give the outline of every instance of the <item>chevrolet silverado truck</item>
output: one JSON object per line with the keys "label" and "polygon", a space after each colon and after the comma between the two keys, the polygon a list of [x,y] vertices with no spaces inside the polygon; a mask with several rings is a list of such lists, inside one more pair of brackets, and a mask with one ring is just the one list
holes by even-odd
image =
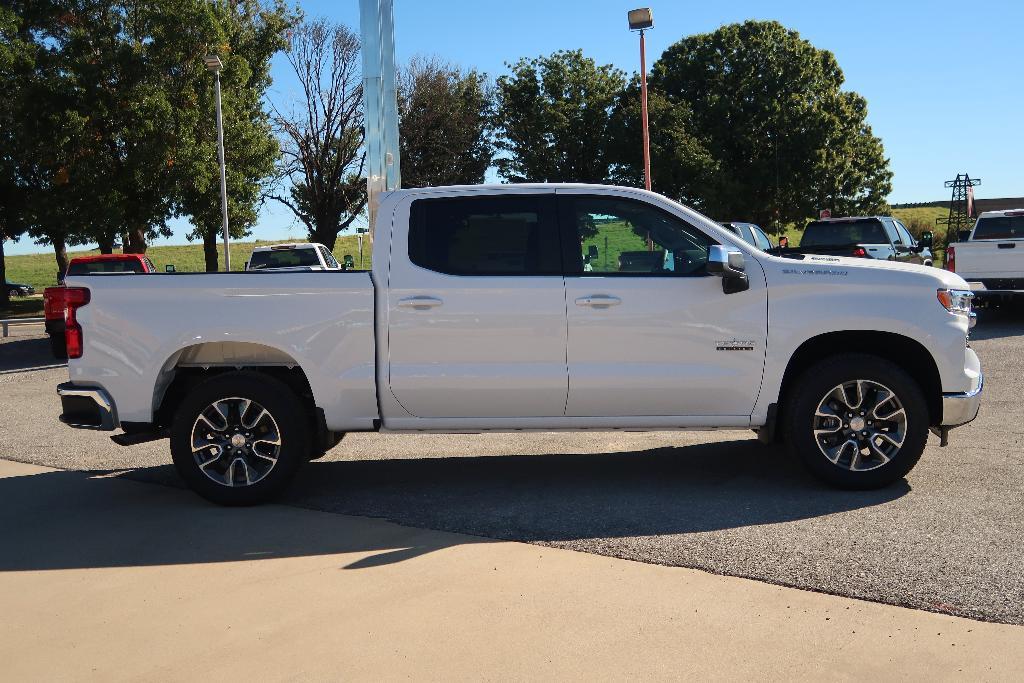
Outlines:
{"label": "chevrolet silverado truck", "polygon": [[[751,429],[765,442],[783,441],[814,474],[840,488],[875,488],[905,477],[923,453],[930,429],[945,443],[950,429],[976,418],[984,380],[978,357],[970,346],[971,295],[963,278],[944,270],[861,258],[772,256],[695,211],[651,192],[623,187],[547,184],[408,189],[383,194],[377,214],[372,271],[159,274],[149,277],[68,277],[66,327],[70,381],[57,387],[66,425],[125,432],[112,438],[125,445],[169,436],[172,459],[183,479],[199,494],[221,504],[238,505],[262,502],[281,492],[303,463],[324,454],[348,431],[471,433],[489,431]],[[644,252],[652,258],[622,258]]]}
{"label": "chevrolet silverado truck", "polygon": [[999,303],[1024,299],[1024,209],[984,212],[978,218],[974,227],[964,239],[948,246],[946,254],[946,269],[957,273],[966,280],[979,301],[983,303]]}

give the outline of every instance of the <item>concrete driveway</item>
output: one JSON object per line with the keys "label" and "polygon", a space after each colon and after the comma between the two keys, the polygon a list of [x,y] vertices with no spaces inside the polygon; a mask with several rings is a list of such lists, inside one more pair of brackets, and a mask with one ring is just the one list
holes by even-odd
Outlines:
{"label": "concrete driveway", "polygon": [[571,551],[398,526],[386,522],[275,505],[248,509],[218,509],[183,491],[105,476],[0,461],[0,606],[0,656],[5,680],[22,680],[515,679],[713,678],[718,679],[1013,679],[1024,668],[1024,629],[842,598],[680,568],[638,563]]}

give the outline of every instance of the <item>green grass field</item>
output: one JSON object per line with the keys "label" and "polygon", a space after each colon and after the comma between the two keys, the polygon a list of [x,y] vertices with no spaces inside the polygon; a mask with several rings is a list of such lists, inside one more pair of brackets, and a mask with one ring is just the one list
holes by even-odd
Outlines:
{"label": "green grass field", "polygon": [[[56,284],[56,263],[53,253],[6,256],[7,281],[31,284],[40,294],[44,287]],[[173,264],[178,272],[205,272],[205,262],[201,243],[178,246],[156,246],[148,248],[147,255],[159,270],[163,271],[166,265]],[[231,243],[232,270],[242,270],[254,247],[269,244],[298,241],[294,239]],[[333,251],[339,262],[347,254],[351,254],[359,268],[357,236],[340,236]],[[364,239],[363,267],[368,268],[370,263],[369,242]],[[95,251],[68,251],[68,257],[95,255],[100,252]]]}

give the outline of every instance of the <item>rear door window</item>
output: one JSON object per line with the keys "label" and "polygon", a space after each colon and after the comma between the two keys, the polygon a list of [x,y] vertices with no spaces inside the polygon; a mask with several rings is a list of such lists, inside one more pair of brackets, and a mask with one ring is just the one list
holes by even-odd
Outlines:
{"label": "rear door window", "polygon": [[411,208],[409,238],[409,258],[418,266],[443,274],[476,276],[561,275],[560,243],[554,212],[554,194],[541,195],[462,197],[415,200]]}
{"label": "rear door window", "polygon": [[899,237],[902,244],[906,246],[915,246],[915,241],[903,224],[899,221],[895,221],[895,226]]}
{"label": "rear door window", "polygon": [[773,247],[771,241],[763,231],[758,226],[752,226],[751,231],[754,237],[754,242],[757,247],[763,251],[767,251]]}
{"label": "rear door window", "polygon": [[895,244],[902,244],[894,223],[891,219],[882,219],[882,223],[889,241]]}
{"label": "rear door window", "polygon": [[329,250],[325,247],[320,247],[321,254],[327,267],[332,269],[336,269],[340,267],[338,263]]}

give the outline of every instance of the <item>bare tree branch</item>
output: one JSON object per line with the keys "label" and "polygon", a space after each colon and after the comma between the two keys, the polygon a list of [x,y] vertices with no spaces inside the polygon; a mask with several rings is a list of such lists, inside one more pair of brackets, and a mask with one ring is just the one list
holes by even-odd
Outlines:
{"label": "bare tree branch", "polygon": [[359,39],[347,26],[315,19],[300,26],[293,34],[287,58],[299,81],[303,100],[298,111],[286,112],[276,106],[272,106],[272,119],[281,145],[282,155],[278,170],[279,186],[290,185],[287,192],[276,192],[267,196],[287,206],[308,228],[310,237],[333,248],[338,232],[350,225],[366,206],[366,185],[361,180],[365,162]]}

